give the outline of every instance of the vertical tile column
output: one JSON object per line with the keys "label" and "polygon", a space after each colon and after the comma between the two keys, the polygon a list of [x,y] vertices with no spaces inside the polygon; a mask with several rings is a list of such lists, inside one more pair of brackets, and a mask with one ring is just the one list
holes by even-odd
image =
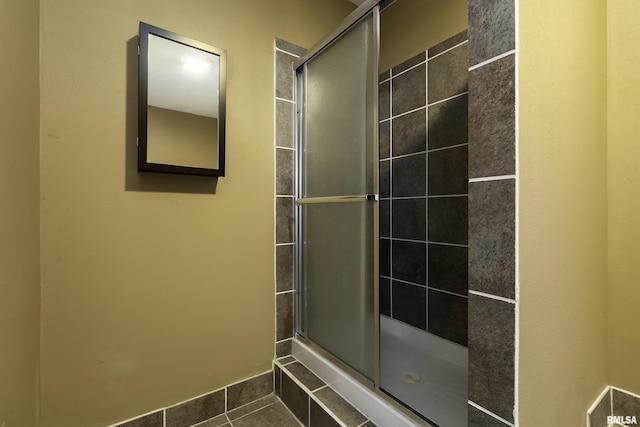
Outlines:
{"label": "vertical tile column", "polygon": [[517,340],[516,317],[518,303],[516,252],[516,199],[517,177],[516,140],[516,86],[515,0],[469,0],[469,233],[469,426],[518,426],[516,386],[516,344]]}
{"label": "vertical tile column", "polygon": [[293,278],[294,230],[294,163],[295,159],[294,128],[295,115],[294,72],[291,64],[304,53],[305,49],[276,38],[275,45],[275,185],[275,242],[276,322],[275,353],[277,358],[291,353],[291,341],[294,331],[294,282]]}

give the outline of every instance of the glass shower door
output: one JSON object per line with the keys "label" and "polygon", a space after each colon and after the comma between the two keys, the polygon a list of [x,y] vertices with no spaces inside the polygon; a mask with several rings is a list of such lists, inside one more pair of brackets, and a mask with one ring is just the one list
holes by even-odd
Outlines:
{"label": "glass shower door", "polygon": [[371,380],[375,377],[376,356],[377,310],[375,301],[377,277],[377,135],[378,13],[377,7],[326,47],[297,68],[299,129],[297,208],[298,252],[297,256],[298,302],[298,334],[322,348]]}

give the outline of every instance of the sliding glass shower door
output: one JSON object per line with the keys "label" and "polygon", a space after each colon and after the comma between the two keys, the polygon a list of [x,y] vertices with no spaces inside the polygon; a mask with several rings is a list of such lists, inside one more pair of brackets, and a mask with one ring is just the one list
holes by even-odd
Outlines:
{"label": "sliding glass shower door", "polygon": [[377,141],[378,11],[376,7],[325,47],[302,63],[297,69],[298,111],[298,155],[297,210],[296,215],[298,239],[297,270],[298,290],[298,334],[311,343],[319,346],[372,381],[376,377],[377,353],[377,305],[375,299],[377,284],[377,173],[378,145]]}

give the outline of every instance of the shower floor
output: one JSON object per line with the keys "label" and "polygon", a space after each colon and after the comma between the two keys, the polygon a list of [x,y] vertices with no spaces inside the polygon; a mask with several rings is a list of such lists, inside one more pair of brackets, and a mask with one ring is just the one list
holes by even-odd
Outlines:
{"label": "shower floor", "polygon": [[467,349],[463,347],[385,316],[380,316],[380,385],[384,391],[440,427],[467,427],[467,402],[468,398],[467,367]]}

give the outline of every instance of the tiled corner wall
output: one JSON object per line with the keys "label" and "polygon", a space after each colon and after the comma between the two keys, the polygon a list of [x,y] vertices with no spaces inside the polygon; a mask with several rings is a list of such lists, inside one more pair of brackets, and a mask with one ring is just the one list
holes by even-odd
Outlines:
{"label": "tiled corner wall", "polygon": [[587,427],[607,427],[613,425],[626,425],[625,422],[630,422],[632,426],[640,421],[640,396],[618,388],[608,386],[601,394],[587,414]]}
{"label": "tiled corner wall", "polygon": [[273,370],[259,375],[177,404],[166,408],[162,408],[142,416],[118,424],[111,427],[190,427],[195,425],[220,426],[229,425],[227,413],[231,413],[241,407],[257,400],[274,392]]}
{"label": "tiled corner wall", "polygon": [[294,163],[295,159],[294,122],[295,118],[294,73],[292,63],[304,53],[304,49],[280,39],[275,40],[275,161],[275,247],[276,295],[276,322],[275,353],[277,358],[291,353],[291,342],[294,332],[294,282],[293,277],[294,235]]}
{"label": "tiled corner wall", "polygon": [[467,132],[468,87],[467,34],[465,30],[380,75],[380,313],[459,344],[467,346],[467,258],[468,214],[467,209],[468,165]]}
{"label": "tiled corner wall", "polygon": [[516,361],[518,293],[517,289],[516,224],[517,173],[516,140],[516,0],[468,0],[469,102],[469,297],[468,311],[469,321],[468,339],[469,361],[469,426],[518,426],[517,412]]}

